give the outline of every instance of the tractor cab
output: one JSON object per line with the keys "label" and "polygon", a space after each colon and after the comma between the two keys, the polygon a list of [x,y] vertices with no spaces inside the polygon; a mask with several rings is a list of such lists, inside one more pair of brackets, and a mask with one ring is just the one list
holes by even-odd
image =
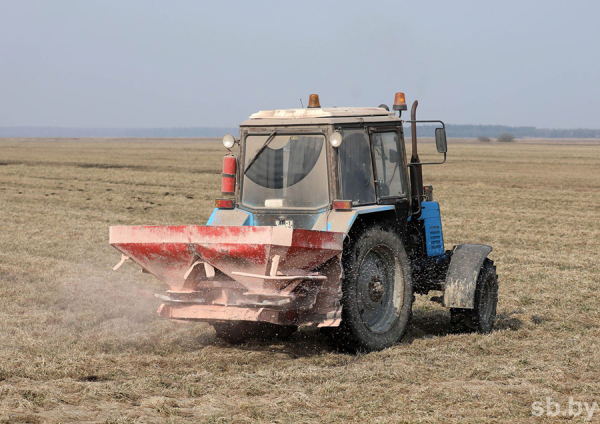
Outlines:
{"label": "tractor cab", "polygon": [[[384,105],[377,107],[320,108],[317,95],[312,95],[308,108],[257,112],[241,124],[239,139],[227,134],[223,141],[230,152],[225,158],[223,193],[232,199],[218,199],[217,204],[225,206],[214,210],[208,225],[231,225],[231,218],[237,223],[243,213],[247,218],[242,225],[277,225],[306,229],[349,232],[357,215],[379,213],[404,227],[411,213],[419,213],[420,207],[411,207],[413,200],[404,137],[403,120]],[[394,106],[401,111],[406,108],[403,95]],[[222,210],[234,208],[236,213]]]}

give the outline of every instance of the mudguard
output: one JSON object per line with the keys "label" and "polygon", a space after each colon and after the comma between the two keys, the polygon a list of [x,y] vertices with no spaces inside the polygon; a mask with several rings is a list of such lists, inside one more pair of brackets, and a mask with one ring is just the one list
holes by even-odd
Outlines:
{"label": "mudguard", "polygon": [[492,250],[492,246],[477,244],[463,244],[456,247],[451,258],[450,264],[446,276],[446,282],[443,299],[443,306],[453,308],[473,309],[477,279],[481,268],[485,259]]}

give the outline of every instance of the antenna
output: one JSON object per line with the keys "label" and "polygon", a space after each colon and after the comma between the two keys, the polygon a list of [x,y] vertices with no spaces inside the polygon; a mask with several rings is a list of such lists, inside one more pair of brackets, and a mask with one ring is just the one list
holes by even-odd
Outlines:
{"label": "antenna", "polygon": [[300,99],[301,107],[304,108],[303,103],[301,97]]}

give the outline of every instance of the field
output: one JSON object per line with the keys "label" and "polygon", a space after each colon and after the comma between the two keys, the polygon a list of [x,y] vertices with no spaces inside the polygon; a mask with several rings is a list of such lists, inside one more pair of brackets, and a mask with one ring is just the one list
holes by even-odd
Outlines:
{"label": "field", "polygon": [[[153,422],[366,422],[543,422],[550,417],[532,417],[532,402],[551,399],[566,408],[570,395],[579,401],[600,402],[600,261],[600,143],[469,143],[450,140],[448,164],[424,168],[425,182],[434,185],[436,200],[440,201],[447,247],[467,241],[491,244],[499,275],[500,293],[496,330],[490,335],[452,333],[447,311],[418,296],[408,333],[401,344],[381,352],[353,356],[332,351],[315,330],[299,331],[290,342],[254,342],[236,347],[217,340],[207,324],[167,322],[154,313],[159,303],[151,294],[164,291],[159,282],[128,263],[117,272],[111,270],[121,256],[108,245],[108,226],[118,224],[204,224],[220,190],[221,144],[204,140],[88,140],[3,140],[0,149],[0,422],[98,422],[102,423]],[[424,150],[431,153],[434,145],[425,143]]]}

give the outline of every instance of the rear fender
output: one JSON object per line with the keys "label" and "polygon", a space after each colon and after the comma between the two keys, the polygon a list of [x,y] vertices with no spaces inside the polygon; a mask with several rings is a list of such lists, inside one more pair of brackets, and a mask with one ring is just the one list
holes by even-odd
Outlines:
{"label": "rear fender", "polygon": [[443,306],[453,308],[473,309],[477,279],[481,268],[485,259],[492,250],[492,246],[477,244],[463,244],[455,247],[446,276],[445,287],[443,299]]}

